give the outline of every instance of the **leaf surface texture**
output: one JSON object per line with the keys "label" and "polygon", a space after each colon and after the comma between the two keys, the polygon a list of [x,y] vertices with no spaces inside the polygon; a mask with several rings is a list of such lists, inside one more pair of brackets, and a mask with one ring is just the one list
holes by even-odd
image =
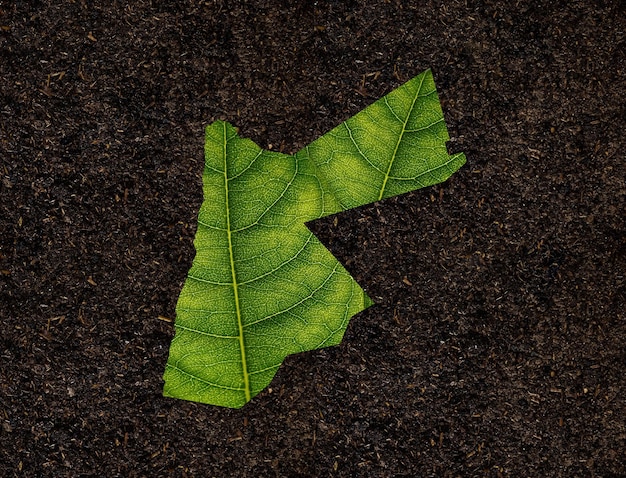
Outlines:
{"label": "leaf surface texture", "polygon": [[449,138],[431,72],[426,71],[390,93],[315,141],[294,155],[265,151],[250,140],[239,137],[235,128],[226,122],[217,121],[206,128],[203,185],[204,199],[198,215],[198,227],[194,243],[196,255],[178,300],[176,311],[176,333],[172,343],[164,377],[164,395],[194,401],[235,408],[241,407],[266,387],[287,355],[340,343],[350,318],[373,303],[371,299],[336,259],[304,225],[309,221],[444,181],[466,162],[463,154],[448,155],[445,144]]}

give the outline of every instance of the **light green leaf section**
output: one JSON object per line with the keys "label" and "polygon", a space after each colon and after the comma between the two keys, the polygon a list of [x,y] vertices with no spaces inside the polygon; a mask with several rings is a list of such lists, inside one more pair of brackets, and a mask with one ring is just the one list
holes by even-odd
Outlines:
{"label": "light green leaf section", "polygon": [[426,71],[379,100],[294,155],[264,151],[250,140],[239,137],[235,128],[226,122],[217,121],[206,128],[203,186],[204,200],[198,215],[198,228],[195,239],[196,256],[177,303],[175,331],[165,372],[164,396],[229,407],[239,408],[268,386],[286,355],[340,344],[350,318],[373,303],[345,269],[305,226],[305,222],[443,181],[465,163],[464,154],[448,155],[446,150],[447,132],[431,72]]}

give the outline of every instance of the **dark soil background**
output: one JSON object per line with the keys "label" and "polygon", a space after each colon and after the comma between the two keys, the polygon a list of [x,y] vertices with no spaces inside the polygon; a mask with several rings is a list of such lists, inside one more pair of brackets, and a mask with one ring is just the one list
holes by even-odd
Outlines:
{"label": "dark soil background", "polygon": [[[289,1],[0,1],[0,477],[103,477],[370,477],[463,476],[626,477],[626,171],[624,129],[626,114],[626,7],[623,1]],[[263,147],[293,153],[405,81],[432,67],[451,136],[450,151],[465,151],[469,163],[447,183],[319,221],[311,226],[379,304],[354,318],[341,346],[289,357],[268,389],[239,411],[162,398],[162,376],[172,335],[175,303],[194,254],[192,242],[201,195],[204,126],[217,118],[228,120]]]}

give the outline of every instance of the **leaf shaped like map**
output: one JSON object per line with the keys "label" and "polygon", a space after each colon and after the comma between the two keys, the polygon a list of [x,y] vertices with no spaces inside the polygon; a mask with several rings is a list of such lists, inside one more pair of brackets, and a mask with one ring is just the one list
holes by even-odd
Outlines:
{"label": "leaf shaped like map", "polygon": [[265,151],[248,139],[241,138],[229,123],[217,121],[206,128],[203,186],[204,200],[198,215],[198,228],[194,242],[196,255],[177,303],[176,329],[164,375],[166,396],[236,408],[241,407],[268,385],[286,356],[340,343],[350,318],[373,303],[351,276],[304,224],[308,221],[444,181],[466,162],[463,154],[448,155],[445,144],[449,139],[431,72],[426,71],[360,112],[294,155]]}

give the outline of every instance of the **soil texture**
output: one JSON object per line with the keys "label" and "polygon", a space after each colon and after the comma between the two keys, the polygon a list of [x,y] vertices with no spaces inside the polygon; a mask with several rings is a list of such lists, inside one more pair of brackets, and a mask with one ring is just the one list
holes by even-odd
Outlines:
{"label": "soil texture", "polygon": [[[626,3],[618,1],[363,0],[332,1],[0,0],[0,477],[454,477],[459,476],[626,477],[626,169],[624,127],[626,116]],[[239,411],[164,398],[161,394],[176,301],[194,255],[193,240],[201,193],[204,125],[221,118],[265,148],[293,153],[426,68],[432,68],[451,137],[449,150],[466,152],[468,162],[449,182],[314,222],[311,227],[378,304],[352,319],[342,345],[289,357],[270,387]]]}

